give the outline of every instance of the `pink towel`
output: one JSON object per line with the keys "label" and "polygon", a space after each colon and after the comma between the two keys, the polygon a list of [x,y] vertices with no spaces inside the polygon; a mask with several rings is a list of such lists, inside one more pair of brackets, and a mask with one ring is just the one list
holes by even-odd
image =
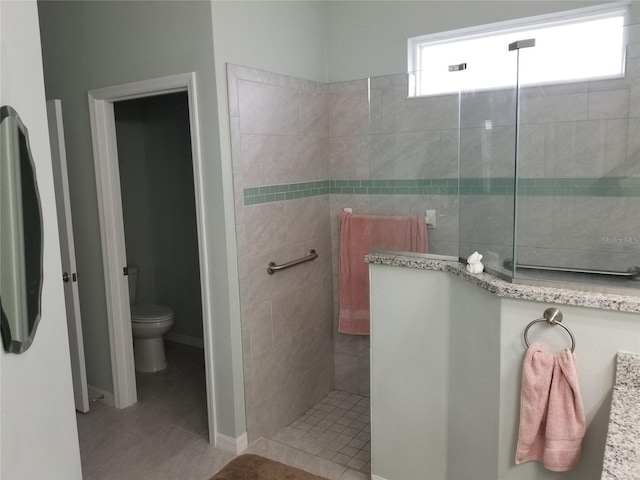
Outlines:
{"label": "pink towel", "polygon": [[568,349],[557,355],[546,352],[540,344],[532,344],[528,349],[525,357],[522,374],[520,421],[516,457],[516,464],[535,460],[542,462],[547,469],[553,471],[566,471],[572,469],[578,461],[581,453],[581,443],[585,433],[585,417],[579,388],[574,354]]}
{"label": "pink towel", "polygon": [[340,303],[339,332],[358,335],[368,335],[370,331],[369,324],[369,284],[368,267],[363,257],[373,249],[380,249],[427,253],[426,225],[424,216],[391,216],[357,215],[345,212],[340,214],[340,254],[339,285]]}

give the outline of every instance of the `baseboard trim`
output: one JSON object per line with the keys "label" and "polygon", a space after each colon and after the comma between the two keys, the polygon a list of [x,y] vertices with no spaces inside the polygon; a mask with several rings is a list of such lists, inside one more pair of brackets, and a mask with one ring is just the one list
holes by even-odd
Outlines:
{"label": "baseboard trim", "polygon": [[203,339],[198,338],[186,335],[174,333],[169,331],[164,337],[166,340],[178,343],[196,347],[200,348],[204,348],[204,343]]}
{"label": "baseboard trim", "polygon": [[386,480],[385,478],[372,474],[371,475],[371,480]]}
{"label": "baseboard trim", "polygon": [[91,385],[87,385],[88,393],[89,398],[91,402],[99,401],[114,408],[115,405],[115,398],[113,393],[105,391],[97,387]]}
{"label": "baseboard trim", "polygon": [[248,448],[248,437],[246,432],[245,432],[236,438],[230,437],[217,432],[216,437],[216,442],[215,446],[220,449],[234,454],[238,455]]}

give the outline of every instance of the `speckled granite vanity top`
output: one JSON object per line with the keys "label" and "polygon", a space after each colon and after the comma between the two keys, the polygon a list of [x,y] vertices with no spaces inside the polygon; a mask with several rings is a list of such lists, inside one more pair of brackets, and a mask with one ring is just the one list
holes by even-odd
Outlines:
{"label": "speckled granite vanity top", "polygon": [[471,274],[467,272],[464,265],[457,261],[445,260],[423,256],[404,255],[385,252],[372,252],[364,258],[370,264],[385,265],[418,269],[448,272],[474,284],[498,296],[526,300],[579,306],[635,313],[640,313],[640,296],[600,293],[570,289],[518,284],[512,284],[487,273]]}
{"label": "speckled granite vanity top", "polygon": [[610,419],[605,449],[602,480],[640,479],[640,354],[620,352],[617,356],[616,382],[614,386],[611,404]]}

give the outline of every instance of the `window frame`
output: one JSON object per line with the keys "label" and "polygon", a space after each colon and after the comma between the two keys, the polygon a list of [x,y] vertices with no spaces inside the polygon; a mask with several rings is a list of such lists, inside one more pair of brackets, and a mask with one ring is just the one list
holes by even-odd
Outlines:
{"label": "window frame", "polygon": [[[481,25],[417,36],[408,38],[407,43],[407,69],[409,80],[408,98],[415,98],[450,94],[454,92],[447,93],[417,94],[419,88],[421,65],[421,49],[425,46],[430,46],[483,38],[510,33],[525,32],[538,28],[575,24],[587,20],[595,20],[609,18],[622,15],[624,19],[623,25],[626,45],[626,37],[631,0],[623,0],[594,6],[514,19]],[[625,55],[623,51],[623,70],[621,75],[613,75],[585,78],[584,81],[624,77]],[[558,84],[567,82],[559,81],[550,83]],[[486,88],[478,90],[489,90],[492,88]]]}

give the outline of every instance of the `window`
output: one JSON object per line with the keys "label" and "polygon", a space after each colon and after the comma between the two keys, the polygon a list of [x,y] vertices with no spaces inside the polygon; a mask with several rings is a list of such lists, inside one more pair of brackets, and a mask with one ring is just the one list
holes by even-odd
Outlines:
{"label": "window", "polygon": [[[625,36],[624,21],[628,5],[616,3],[614,7],[607,5],[506,22],[412,38],[408,41],[409,55],[409,96],[436,95],[468,90],[479,90],[515,86],[518,69],[520,85],[563,83],[596,79],[620,77],[624,75]],[[520,50],[519,70],[517,63],[519,52],[509,51],[509,45],[513,42],[535,38],[535,47]]]}

